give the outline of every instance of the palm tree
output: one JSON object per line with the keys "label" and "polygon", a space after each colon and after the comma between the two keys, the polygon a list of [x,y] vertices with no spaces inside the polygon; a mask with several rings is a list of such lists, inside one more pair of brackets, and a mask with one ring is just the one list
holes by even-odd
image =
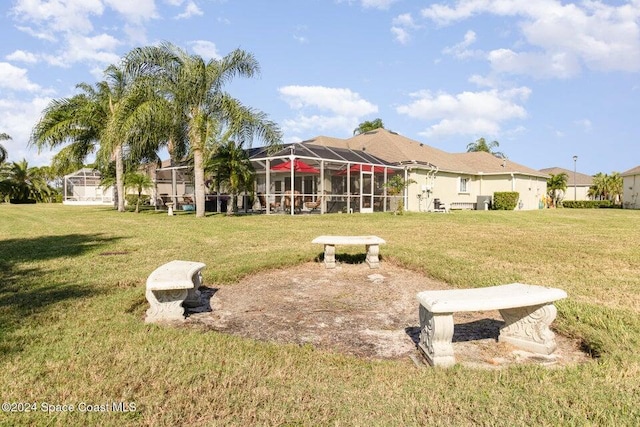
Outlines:
{"label": "palm tree", "polygon": [[236,200],[241,191],[253,191],[253,187],[255,171],[246,152],[241,145],[231,141],[226,141],[218,149],[205,163],[205,172],[211,173],[214,179],[215,185],[225,185],[230,193],[231,197],[227,206],[227,215],[234,214],[237,206]]}
{"label": "palm tree", "polygon": [[[413,179],[409,179],[405,180],[401,175],[395,175],[389,179],[385,185],[387,189],[387,193],[392,196],[397,196],[402,195],[407,187],[411,184],[416,183]],[[395,210],[393,215],[402,215],[404,212],[404,197],[401,197],[398,202]]]}
{"label": "palm tree", "polygon": [[49,185],[44,177],[41,169],[37,167],[29,167],[27,161],[24,159],[18,162],[13,162],[2,170],[0,177],[0,193],[12,200],[18,203],[24,203],[32,201],[43,201],[47,198],[55,194],[55,190]]}
{"label": "palm tree", "polygon": [[[7,151],[4,146],[0,144],[0,164],[4,163],[7,159],[8,155]],[[0,133],[0,140],[8,140],[13,139],[8,134],[4,133]]]}
{"label": "palm tree", "polygon": [[561,206],[561,202],[567,189],[568,175],[563,172],[555,175],[551,174],[547,181],[547,192],[552,201],[553,206],[557,207]]}
{"label": "palm tree", "polygon": [[359,124],[357,128],[354,128],[353,135],[359,135],[380,128],[384,129],[384,124],[380,118],[376,118],[375,120],[371,121],[365,121]]}
{"label": "palm tree", "polygon": [[105,70],[106,80],[99,82],[93,87],[85,83],[77,84],[82,93],[72,97],[52,101],[44,111],[41,118],[32,131],[31,143],[41,149],[45,147],[53,148],[69,142],[55,157],[54,162],[64,167],[71,165],[82,165],[89,154],[96,152],[98,164],[103,166],[112,161],[115,161],[116,179],[119,211],[124,211],[124,146],[134,146],[136,150],[129,150],[129,155],[140,156],[148,152],[148,141],[157,138],[148,107],[153,101],[153,92],[148,91],[150,86],[129,80],[119,67],[111,65]]}
{"label": "palm tree", "polygon": [[205,190],[204,167],[206,142],[219,130],[223,129],[222,134],[226,137],[235,139],[241,145],[252,142],[253,137],[258,137],[271,146],[279,144],[281,139],[281,132],[276,124],[268,120],[266,114],[243,105],[224,90],[224,85],[237,76],[246,77],[254,77],[259,71],[259,65],[253,55],[238,48],[221,59],[213,59],[207,62],[197,55],[190,55],[180,48],[169,43],[164,43],[158,46],[149,46],[132,50],[125,58],[125,69],[134,76],[151,76],[154,80],[154,85],[164,95],[167,102],[156,104],[156,113],[172,126],[167,128],[166,141],[175,150],[185,152],[187,146],[193,156],[194,168],[196,217],[205,217]]}
{"label": "palm tree", "polygon": [[130,172],[125,175],[125,189],[133,189],[137,193],[136,202],[135,213],[139,213],[139,206],[142,196],[142,192],[149,189],[153,188],[154,184],[151,178],[146,173]]}
{"label": "palm tree", "polygon": [[614,172],[610,175],[600,172],[593,176],[593,182],[587,193],[595,199],[604,200],[609,200],[617,204],[621,200],[623,189],[623,180],[618,172]]}
{"label": "palm tree", "polygon": [[467,152],[486,152],[491,154],[497,157],[503,159],[507,157],[502,152],[498,151],[494,151],[494,147],[495,148],[499,147],[499,142],[495,140],[489,143],[486,142],[485,138],[481,137],[473,143],[467,144]]}

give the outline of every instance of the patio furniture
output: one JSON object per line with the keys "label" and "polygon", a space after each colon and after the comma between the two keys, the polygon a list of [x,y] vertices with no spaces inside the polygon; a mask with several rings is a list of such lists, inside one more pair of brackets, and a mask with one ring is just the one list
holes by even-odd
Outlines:
{"label": "patio furniture", "polygon": [[317,209],[322,205],[324,199],[324,195],[320,195],[315,201],[308,201],[304,203],[305,207],[306,208],[311,212],[312,212]]}

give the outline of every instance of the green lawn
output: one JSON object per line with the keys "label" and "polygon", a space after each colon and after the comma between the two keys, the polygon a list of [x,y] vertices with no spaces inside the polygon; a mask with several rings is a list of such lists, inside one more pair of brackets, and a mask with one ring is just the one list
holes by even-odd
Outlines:
{"label": "green lawn", "polygon": [[[373,425],[638,425],[640,417],[640,210],[552,210],[521,212],[456,212],[451,214],[259,216],[227,217],[217,215],[198,220],[192,213],[170,217],[152,212],[119,214],[109,209],[44,205],[0,205],[0,387],[3,402],[35,402],[37,411],[25,413],[0,412],[0,425]],[[595,357],[592,363],[566,368],[515,366],[498,371],[476,370],[457,366],[451,369],[418,369],[409,361],[368,361],[300,346],[269,344],[208,331],[143,324],[145,279],[158,265],[176,258],[205,262],[205,284],[232,283],[251,273],[314,260],[322,248],[309,242],[319,234],[376,234],[388,241],[381,251],[383,259],[464,288],[518,282],[561,287],[570,297],[557,303],[556,330],[579,339]],[[113,402],[134,402],[135,412],[85,412],[86,404],[97,410]],[[74,412],[44,413],[54,405],[74,405]]]}

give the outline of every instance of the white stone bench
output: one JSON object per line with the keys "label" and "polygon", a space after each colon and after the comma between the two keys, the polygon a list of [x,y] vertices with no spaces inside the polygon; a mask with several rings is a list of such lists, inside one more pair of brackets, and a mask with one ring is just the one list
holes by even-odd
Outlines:
{"label": "white stone bench", "polygon": [[505,285],[481,288],[426,291],[418,293],[420,328],[420,338],[418,346],[432,366],[450,366],[455,364],[452,342],[454,329],[453,312],[499,310],[505,322],[499,333],[499,341],[510,343],[527,351],[544,354],[550,354],[556,349],[555,334],[548,328],[558,314],[553,302],[567,297],[566,292],[560,289],[526,284],[515,283]]}
{"label": "white stone bench", "polygon": [[167,321],[184,320],[184,306],[193,307],[200,305],[200,293],[198,289],[202,284],[202,277],[201,270],[206,266],[204,263],[187,261],[174,260],[159,267],[151,273],[146,282],[146,298],[151,305],[146,314],[145,322],[150,323]]}
{"label": "white stone bench", "polygon": [[367,253],[366,260],[370,268],[379,268],[379,245],[387,243],[382,238],[375,236],[319,236],[311,242],[315,244],[324,244],[324,259],[325,267],[329,269],[336,267],[335,254],[335,245],[365,245]]}

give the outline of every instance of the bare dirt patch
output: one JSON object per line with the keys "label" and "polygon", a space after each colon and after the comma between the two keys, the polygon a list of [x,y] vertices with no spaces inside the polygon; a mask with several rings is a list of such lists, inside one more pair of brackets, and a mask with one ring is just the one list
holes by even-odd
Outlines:
{"label": "bare dirt patch", "polygon": [[[190,313],[186,323],[204,326],[219,331],[255,339],[280,343],[311,344],[318,348],[366,358],[422,360],[416,348],[419,332],[418,305],[415,296],[420,291],[432,289],[447,289],[448,285],[383,261],[380,269],[371,269],[365,264],[340,263],[337,269],[327,270],[322,263],[308,263],[292,268],[263,272],[232,285],[201,289],[206,305]],[[579,342],[556,333],[558,348],[553,355],[543,356],[525,352],[505,343],[496,342],[502,323],[499,312],[485,312],[459,313],[454,315],[455,327],[453,344],[457,362],[465,365],[492,368],[518,363],[534,363],[557,366],[586,362],[591,359],[580,350]]]}

